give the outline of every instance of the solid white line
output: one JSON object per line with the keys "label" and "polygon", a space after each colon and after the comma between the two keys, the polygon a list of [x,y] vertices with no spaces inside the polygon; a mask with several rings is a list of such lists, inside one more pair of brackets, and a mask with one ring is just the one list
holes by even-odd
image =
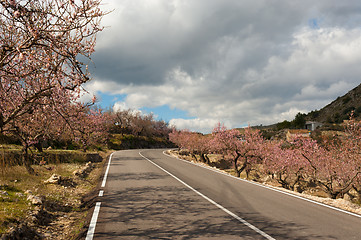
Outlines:
{"label": "solid white line", "polygon": [[105,191],[101,190],[99,191],[99,195],[97,196],[102,197],[103,196],[104,192]]}
{"label": "solid white line", "polygon": [[113,157],[114,152],[110,155],[108,163],[104,176],[101,186],[101,187],[105,187],[106,182],[108,173],[109,171],[111,161],[112,155]]}
{"label": "solid white line", "polygon": [[87,234],[86,239],[84,240],[92,240],[94,236],[95,227],[96,227],[97,220],[100,209],[101,202],[97,202],[95,207],[94,210],[92,217]]}
{"label": "solid white line", "polygon": [[229,177],[236,179],[236,180],[245,182],[261,187],[277,192],[296,198],[315,204],[325,207],[344,213],[360,218],[361,218],[361,215],[351,212],[329,205],[313,200],[300,196],[284,191],[268,186],[258,183],[250,181],[240,178],[238,178],[229,174],[223,172],[217,169],[212,168],[207,166],[203,166],[177,157],[166,154],[163,150],[163,154],[169,157],[175,158],[178,160],[180,160],[193,165],[204,168]]}
{"label": "solid white line", "polygon": [[174,178],[185,186],[193,191],[205,199],[219,208],[242,223],[256,232],[264,237],[269,240],[275,240],[275,239],[266,233],[249,223],[245,220],[238,216],[232,212],[225,208],[221,205],[209,198],[203,194],[196,190],[192,187],[174,175],[158,165],[146,157],[141,154],[141,152],[139,152],[140,156],[141,156],[160,169]]}

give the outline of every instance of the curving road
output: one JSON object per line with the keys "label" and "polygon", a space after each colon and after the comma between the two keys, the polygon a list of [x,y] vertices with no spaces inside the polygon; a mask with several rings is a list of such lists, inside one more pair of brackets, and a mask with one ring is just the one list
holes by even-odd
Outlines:
{"label": "curving road", "polygon": [[261,239],[361,239],[361,216],[350,214],[317,204],[252,183],[234,178],[209,169],[192,164],[163,154],[163,150],[127,150],[117,152],[113,154],[107,175],[103,196],[99,197],[98,210],[99,214],[95,224],[91,224],[94,234],[88,234],[88,239]]}

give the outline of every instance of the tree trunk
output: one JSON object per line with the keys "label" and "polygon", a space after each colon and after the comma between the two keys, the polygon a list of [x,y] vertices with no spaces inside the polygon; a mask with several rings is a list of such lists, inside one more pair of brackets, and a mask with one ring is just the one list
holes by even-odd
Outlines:
{"label": "tree trunk", "polygon": [[34,145],[37,150],[41,153],[43,152],[43,150],[42,143],[40,142],[38,142]]}
{"label": "tree trunk", "polygon": [[248,180],[249,179],[249,175],[251,171],[251,169],[246,169],[245,173],[246,171],[246,179]]}
{"label": "tree trunk", "polygon": [[200,160],[202,163],[206,163],[206,160],[203,153],[200,153],[199,156],[200,156]]}
{"label": "tree trunk", "polygon": [[204,163],[208,164],[209,166],[210,162],[210,161],[207,155],[208,154],[201,153],[200,156],[201,161]]}
{"label": "tree trunk", "polygon": [[206,158],[206,162],[209,166],[210,164],[211,163],[209,158],[206,153],[205,155],[204,153],[205,160]]}
{"label": "tree trunk", "polygon": [[22,159],[23,157],[23,163],[28,173],[33,175],[34,173],[35,175],[35,172],[33,168],[31,166],[30,157],[28,152],[28,148],[29,148],[27,144],[26,143],[23,147],[23,154]]}
{"label": "tree trunk", "polygon": [[235,168],[237,178],[238,177],[240,177],[240,172],[236,166]]}
{"label": "tree trunk", "polygon": [[238,157],[234,159],[234,169],[236,173],[236,176],[239,177],[240,177],[240,172],[237,165],[238,159]]}
{"label": "tree trunk", "polygon": [[357,193],[357,194],[356,198],[359,203],[361,203],[361,185],[357,185],[355,184],[354,183],[353,188]]}
{"label": "tree trunk", "polygon": [[281,178],[283,177],[281,176],[286,174],[279,173],[277,175],[277,179],[278,183],[280,183],[282,187],[283,188],[291,190],[288,182],[287,181],[288,176],[286,175],[285,178]]}
{"label": "tree trunk", "polygon": [[239,170],[238,168],[239,174],[243,172],[246,168],[248,163],[246,160],[245,162],[243,162],[242,166],[241,166]]}

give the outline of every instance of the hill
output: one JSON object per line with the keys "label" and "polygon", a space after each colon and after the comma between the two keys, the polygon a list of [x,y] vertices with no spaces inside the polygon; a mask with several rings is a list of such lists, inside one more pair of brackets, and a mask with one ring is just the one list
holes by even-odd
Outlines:
{"label": "hill", "polygon": [[305,127],[306,121],[313,121],[318,122],[323,124],[323,129],[330,130],[335,130],[340,129],[340,124],[345,120],[349,119],[352,112],[354,113],[354,118],[361,121],[361,83],[360,85],[351,90],[343,96],[339,97],[335,100],[321,109],[312,111],[307,114],[299,113],[296,115],[294,120],[290,121],[285,120],[285,121],[270,125],[264,126],[251,126],[255,128],[262,130],[264,137],[268,138],[268,139],[280,133],[285,134],[280,130],[287,129],[301,129]]}
{"label": "hill", "polygon": [[323,123],[340,123],[344,120],[349,119],[351,112],[354,111],[354,117],[357,119],[361,119],[361,83],[360,85],[351,90],[343,96],[339,97],[335,100],[323,108],[319,110],[313,111],[307,114],[304,119],[308,120],[315,121]]}

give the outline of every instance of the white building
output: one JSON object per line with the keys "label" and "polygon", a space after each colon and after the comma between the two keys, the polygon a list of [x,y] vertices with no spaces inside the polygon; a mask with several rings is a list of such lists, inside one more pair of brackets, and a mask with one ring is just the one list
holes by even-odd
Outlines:
{"label": "white building", "polygon": [[318,127],[322,126],[322,123],[317,122],[313,121],[306,121],[305,126],[306,129],[312,131],[316,130]]}

